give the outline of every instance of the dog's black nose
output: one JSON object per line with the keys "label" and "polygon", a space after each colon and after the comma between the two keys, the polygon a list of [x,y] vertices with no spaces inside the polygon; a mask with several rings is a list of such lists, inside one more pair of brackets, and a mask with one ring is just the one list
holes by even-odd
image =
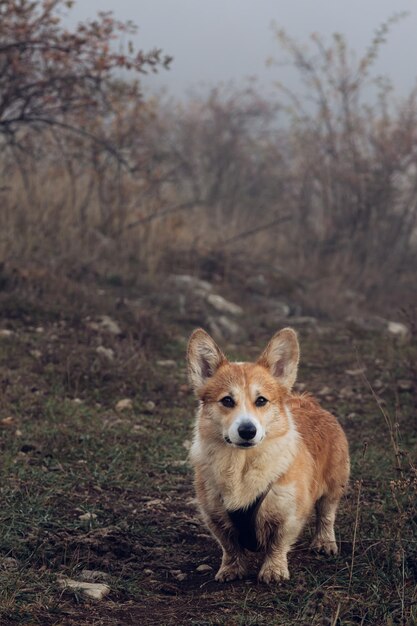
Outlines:
{"label": "dog's black nose", "polygon": [[255,425],[254,424],[250,422],[245,422],[247,423],[242,423],[238,428],[238,433],[241,438],[245,440],[250,440],[254,438],[256,434],[257,430]]}

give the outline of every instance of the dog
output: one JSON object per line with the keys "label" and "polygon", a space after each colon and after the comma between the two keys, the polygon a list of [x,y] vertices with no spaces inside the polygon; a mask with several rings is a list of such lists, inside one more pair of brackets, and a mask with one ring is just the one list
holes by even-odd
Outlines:
{"label": "dog", "polygon": [[196,495],[204,521],[222,549],[222,562],[215,579],[222,582],[243,578],[248,572],[250,551],[263,554],[263,562],[257,577],[260,582],[269,583],[289,578],[287,555],[314,509],[316,513],[316,527],[312,548],[332,556],[338,552],[334,529],[337,508],[348,482],[350,467],[347,438],[336,418],[321,407],[310,395],[292,393],[299,363],[299,345],[296,332],[288,327],[275,334],[256,363],[229,361],[212,338],[202,329],[195,330],[189,340],[187,358],[189,380],[199,402],[190,458],[194,471]]}

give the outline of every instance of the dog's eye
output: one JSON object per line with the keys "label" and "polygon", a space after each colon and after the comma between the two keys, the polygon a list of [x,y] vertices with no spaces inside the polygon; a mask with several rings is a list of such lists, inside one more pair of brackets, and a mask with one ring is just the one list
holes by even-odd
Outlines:
{"label": "dog's eye", "polygon": [[260,396],[255,400],[255,404],[257,407],[261,407],[265,405],[268,401],[265,397],[261,396]]}
{"label": "dog's eye", "polygon": [[231,396],[225,396],[219,401],[223,404],[222,405],[228,408],[232,408],[235,406],[235,402]]}

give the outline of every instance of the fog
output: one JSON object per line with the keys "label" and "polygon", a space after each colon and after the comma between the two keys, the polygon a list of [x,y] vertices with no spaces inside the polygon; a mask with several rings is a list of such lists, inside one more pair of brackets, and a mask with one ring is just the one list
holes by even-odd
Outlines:
{"label": "fog", "polygon": [[290,2],[267,0],[209,0],[105,0],[91,0],[87,2],[77,2],[66,19],[70,23],[92,17],[99,11],[113,11],[117,18],[133,21],[140,28],[134,42],[144,51],[156,47],[175,57],[170,70],[145,79],[144,86],[151,89],[164,89],[178,97],[195,88],[206,89],[221,82],[240,84],[249,78],[257,77],[261,89],[268,93],[277,79],[287,81],[292,87],[296,82],[294,73],[286,67],[267,67],[266,60],[272,57],[279,61],[283,60],[273,33],[272,22],[300,42],[307,42],[311,33],[318,33],[328,40],[335,31],[344,34],[352,49],[359,55],[364,53],[379,25],[395,14],[408,11],[407,16],[392,27],[376,65],[377,73],[389,76],[399,94],[406,94],[415,83],[417,51],[417,9],[413,0],[352,0],[348,2],[340,0],[297,0]]}

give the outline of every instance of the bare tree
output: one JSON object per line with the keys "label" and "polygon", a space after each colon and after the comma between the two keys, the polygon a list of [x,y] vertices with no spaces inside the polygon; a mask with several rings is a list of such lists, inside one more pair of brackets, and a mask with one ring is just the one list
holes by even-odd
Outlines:
{"label": "bare tree", "polygon": [[[0,0],[0,134],[7,143],[18,142],[18,132],[24,128],[40,129],[52,126],[61,127],[85,135],[89,135],[79,114],[92,118],[109,112],[108,90],[116,71],[128,70],[138,74],[168,66],[171,59],[156,49],[147,53],[135,50],[131,41],[122,49],[116,50],[116,42],[121,35],[132,36],[136,30],[131,22],[123,23],[115,20],[111,13],[100,13],[97,19],[81,23],[73,30],[65,29],[62,24],[63,11],[71,8],[73,1],[67,0]],[[129,91],[137,97],[141,95],[138,81],[129,83]]]}
{"label": "bare tree", "polygon": [[291,39],[284,31],[278,31],[277,36],[290,61],[299,73],[304,89],[302,95],[289,91],[284,85],[280,85],[281,96],[291,120],[289,143],[292,155],[294,194],[294,223],[299,226],[292,231],[293,241],[299,245],[301,271],[338,275],[347,286],[367,291],[393,280],[416,259],[415,245],[417,221],[417,91],[413,91],[405,102],[397,104],[392,97],[391,85],[386,79],[372,78],[372,66],[391,26],[402,16],[395,16],[378,29],[370,46],[361,58],[356,58],[342,35],[336,34],[329,46],[317,35],[312,35],[312,47],[308,48]]}

